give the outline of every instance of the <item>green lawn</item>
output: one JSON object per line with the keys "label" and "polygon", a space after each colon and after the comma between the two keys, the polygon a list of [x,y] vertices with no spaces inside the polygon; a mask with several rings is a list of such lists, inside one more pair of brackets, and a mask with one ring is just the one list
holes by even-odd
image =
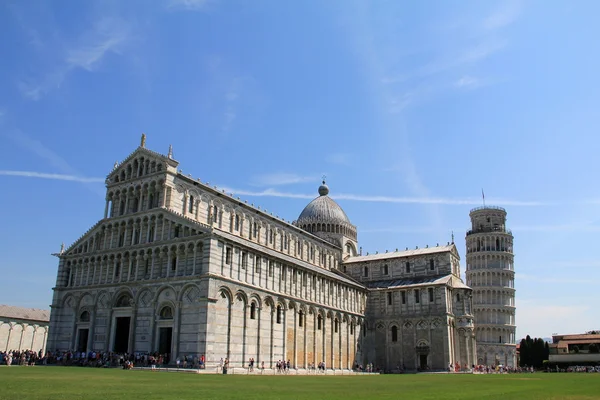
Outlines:
{"label": "green lawn", "polygon": [[542,373],[506,375],[450,375],[446,374],[422,375],[320,376],[264,376],[216,375],[138,371],[126,371],[118,369],[99,369],[72,367],[14,367],[0,367],[0,399],[145,399],[228,399],[257,400],[280,399],[284,400],[301,399],[319,400],[326,399],[482,399],[600,399],[600,374],[548,374]]}

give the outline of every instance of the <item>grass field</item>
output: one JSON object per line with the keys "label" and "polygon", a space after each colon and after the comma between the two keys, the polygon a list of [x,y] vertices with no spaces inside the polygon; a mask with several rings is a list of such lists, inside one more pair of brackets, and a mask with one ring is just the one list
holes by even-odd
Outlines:
{"label": "grass field", "polygon": [[118,369],[98,369],[71,367],[0,367],[0,399],[145,399],[230,399],[257,400],[280,399],[284,400],[303,399],[317,400],[326,399],[504,399],[600,399],[600,374],[547,374],[543,373],[512,375],[450,375],[446,374],[420,375],[322,376],[254,376],[232,375],[205,375],[142,371],[126,371]]}

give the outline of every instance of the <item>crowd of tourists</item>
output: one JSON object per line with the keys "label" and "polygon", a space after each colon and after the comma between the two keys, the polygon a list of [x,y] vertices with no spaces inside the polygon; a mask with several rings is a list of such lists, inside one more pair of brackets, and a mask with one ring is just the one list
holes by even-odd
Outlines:
{"label": "crowd of tourists", "polygon": [[16,350],[8,350],[10,351],[0,352],[0,365],[5,365],[9,366],[14,365],[19,365],[32,366],[37,364],[35,363],[45,363],[46,360],[42,353],[42,351],[36,352],[32,350],[24,350],[20,351]]}

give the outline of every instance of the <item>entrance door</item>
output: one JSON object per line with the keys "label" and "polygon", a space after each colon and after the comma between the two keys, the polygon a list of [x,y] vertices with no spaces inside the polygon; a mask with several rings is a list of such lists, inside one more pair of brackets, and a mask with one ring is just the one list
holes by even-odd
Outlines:
{"label": "entrance door", "polygon": [[158,350],[160,354],[167,354],[167,359],[169,359],[170,355],[172,340],[172,327],[168,327],[164,328],[160,327],[159,330],[159,346]]}
{"label": "entrance door", "polygon": [[87,346],[89,331],[89,329],[79,329],[79,334],[78,338],[77,351],[80,352],[86,352],[87,350]]}
{"label": "entrance door", "polygon": [[114,341],[113,351],[117,353],[128,353],[129,339],[130,323],[131,317],[117,317],[116,320],[115,336]]}
{"label": "entrance door", "polygon": [[425,354],[421,354],[419,357],[420,365],[420,369],[424,370],[427,369],[427,355]]}

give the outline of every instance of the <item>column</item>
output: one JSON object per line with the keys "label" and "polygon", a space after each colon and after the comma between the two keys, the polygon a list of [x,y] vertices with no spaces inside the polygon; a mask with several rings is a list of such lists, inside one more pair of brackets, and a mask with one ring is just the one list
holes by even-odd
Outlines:
{"label": "column", "polygon": [[128,348],[128,353],[134,353],[135,351],[135,340],[137,321],[136,322],[137,316],[137,307],[135,303],[132,305],[132,309],[133,307],[130,325],[129,339]]}
{"label": "column", "polygon": [[[173,347],[173,355],[172,359],[178,357],[179,355],[180,332],[180,327],[181,301],[176,301],[175,304],[175,314],[174,318]],[[229,353],[228,356],[229,359]]]}
{"label": "column", "polygon": [[89,279],[91,266],[92,265],[89,265],[94,263],[94,261],[89,261],[87,265],[86,272],[86,286],[90,285],[89,284]]}
{"label": "column", "polygon": [[95,325],[96,307],[97,306],[94,306],[91,311],[88,337],[87,346],[87,351],[89,351],[93,350],[93,341]]}
{"label": "column", "polygon": [[197,244],[194,244],[193,257],[193,263],[192,272],[192,276],[195,276],[196,274],[196,267],[197,249]]}
{"label": "column", "polygon": [[150,352],[154,352],[157,348],[155,344],[155,338],[156,334],[155,330],[155,323],[157,318],[156,311],[156,303],[152,301],[151,307],[152,305],[152,317],[150,321]]}
{"label": "column", "polygon": [[153,250],[151,250],[151,264],[150,279],[153,279],[154,275],[154,269],[155,259],[155,255]]}
{"label": "column", "polygon": [[106,219],[108,215],[109,204],[109,200],[110,201],[108,197],[107,196],[106,201],[104,215],[104,219]]}
{"label": "column", "polygon": [[129,205],[130,195],[129,191],[127,191],[125,201],[125,210],[124,215],[128,214],[129,212]]}

